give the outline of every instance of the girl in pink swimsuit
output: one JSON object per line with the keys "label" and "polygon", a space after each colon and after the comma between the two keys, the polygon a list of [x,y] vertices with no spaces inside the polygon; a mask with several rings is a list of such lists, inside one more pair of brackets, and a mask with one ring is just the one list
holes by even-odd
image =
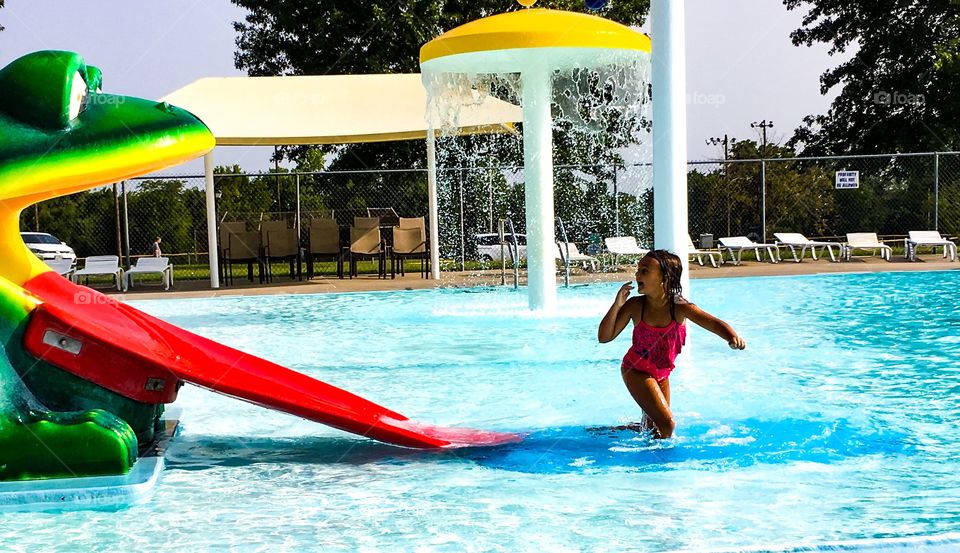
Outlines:
{"label": "girl in pink swimsuit", "polygon": [[622,360],[621,373],[627,389],[645,414],[643,427],[652,430],[655,438],[670,438],[676,426],[670,407],[669,375],[674,368],[674,361],[685,343],[687,319],[726,340],[730,348],[743,350],[746,346],[745,341],[725,322],[707,313],[683,298],[680,282],[682,267],[679,257],[665,250],[652,250],[637,263],[636,282],[639,296],[629,297],[633,284],[628,282],[620,288],[614,302],[601,322],[598,331],[598,339],[603,344],[616,338],[631,320],[634,324],[632,345]]}

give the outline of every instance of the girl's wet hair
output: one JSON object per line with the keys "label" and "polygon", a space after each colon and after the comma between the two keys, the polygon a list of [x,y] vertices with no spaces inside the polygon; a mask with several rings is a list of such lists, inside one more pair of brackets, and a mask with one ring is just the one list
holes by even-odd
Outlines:
{"label": "girl's wet hair", "polygon": [[678,299],[682,297],[682,286],[681,282],[682,270],[682,262],[678,256],[666,250],[659,249],[649,251],[646,255],[653,258],[658,262],[667,293],[674,299]]}

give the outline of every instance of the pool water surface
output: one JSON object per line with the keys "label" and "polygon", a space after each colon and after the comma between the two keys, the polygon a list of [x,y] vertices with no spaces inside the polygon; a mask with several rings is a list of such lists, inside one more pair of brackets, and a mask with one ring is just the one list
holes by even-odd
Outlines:
{"label": "pool water surface", "polygon": [[352,294],[240,297],[134,302],[135,306],[179,326],[326,381],[426,423],[521,432],[525,441],[502,447],[426,452],[388,446],[186,385],[180,392],[182,431],[167,452],[167,466],[150,502],[117,511],[0,514],[0,540],[24,551],[72,546],[79,550],[133,548],[275,550],[625,551],[699,550],[942,534],[960,531],[960,295],[958,271],[694,280],[693,301],[733,325],[749,344],[744,352],[730,350],[724,342],[690,323],[688,345],[671,380],[677,437],[661,442],[616,426],[638,421],[641,413],[622,385],[618,362],[629,345],[629,329],[611,344],[596,343],[596,328],[620,284],[599,284],[560,289],[557,314],[529,313],[523,289],[456,289]]}

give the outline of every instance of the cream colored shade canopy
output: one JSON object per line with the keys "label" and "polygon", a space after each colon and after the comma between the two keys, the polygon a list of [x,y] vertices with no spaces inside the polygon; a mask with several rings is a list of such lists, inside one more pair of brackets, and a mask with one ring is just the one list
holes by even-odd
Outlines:
{"label": "cream colored shade canopy", "polygon": [[[426,106],[427,100],[420,74],[372,74],[356,75],[203,78],[165,96],[162,100],[189,111],[206,123],[213,133],[218,145],[262,145],[337,144],[422,139],[427,136]],[[473,102],[460,109],[459,130],[465,134],[512,132],[512,123],[522,121],[522,113],[519,107],[489,96],[480,101],[474,92]]]}

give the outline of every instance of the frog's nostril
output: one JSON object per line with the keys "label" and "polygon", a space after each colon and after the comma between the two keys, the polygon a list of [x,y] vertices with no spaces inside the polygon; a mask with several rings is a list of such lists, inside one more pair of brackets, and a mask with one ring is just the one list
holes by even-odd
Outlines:
{"label": "frog's nostril", "polygon": [[172,106],[166,102],[158,102],[155,107],[160,110],[166,112],[171,112],[172,110]]}

